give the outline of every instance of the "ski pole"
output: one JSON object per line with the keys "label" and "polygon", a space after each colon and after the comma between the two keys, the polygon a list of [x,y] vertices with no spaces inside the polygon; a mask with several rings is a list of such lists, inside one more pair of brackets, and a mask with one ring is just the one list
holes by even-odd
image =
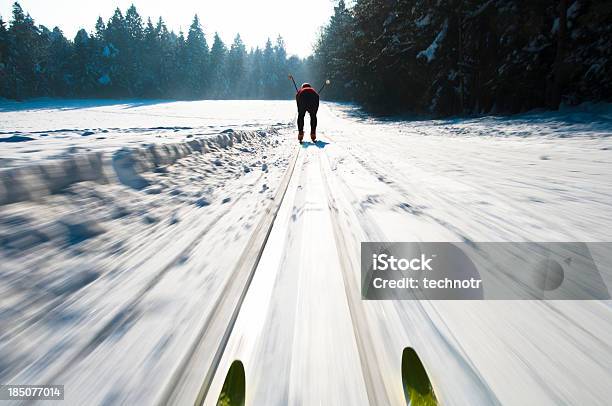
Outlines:
{"label": "ski pole", "polygon": [[290,73],[288,76],[291,81],[292,81],[295,88],[296,92],[298,92],[298,89],[295,81],[293,76]]}
{"label": "ski pole", "polygon": [[329,79],[327,79],[324,83],[320,89],[318,93],[321,93],[322,91],[325,87],[325,86],[330,84],[331,83]]}

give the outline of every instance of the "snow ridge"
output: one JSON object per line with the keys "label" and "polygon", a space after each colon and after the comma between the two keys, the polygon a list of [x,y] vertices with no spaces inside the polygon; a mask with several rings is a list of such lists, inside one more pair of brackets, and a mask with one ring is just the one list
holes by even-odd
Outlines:
{"label": "snow ridge", "polygon": [[96,181],[102,183],[119,182],[135,189],[141,189],[148,186],[148,182],[139,175],[161,166],[172,164],[179,159],[194,153],[205,153],[214,149],[227,149],[238,143],[248,142],[256,137],[265,137],[279,132],[275,129],[268,128],[264,130],[250,131],[239,131],[227,130],[215,136],[190,140],[185,142],[165,144],[155,144],[140,148],[123,148],[113,153],[96,152],[72,155],[64,159],[0,171],[0,205],[38,199],[44,196],[58,192],[75,183],[86,181]]}

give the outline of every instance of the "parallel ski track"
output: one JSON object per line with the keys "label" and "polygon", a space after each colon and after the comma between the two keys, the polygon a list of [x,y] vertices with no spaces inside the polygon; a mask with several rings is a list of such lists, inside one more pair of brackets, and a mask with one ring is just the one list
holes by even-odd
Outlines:
{"label": "parallel ski track", "polygon": [[[490,404],[501,404],[487,382],[467,355],[459,342],[453,336],[451,341],[441,335],[442,342],[449,352],[456,358],[457,362],[463,365],[466,372],[474,377],[474,381],[486,395]],[[362,228],[371,241],[386,241],[387,239],[372,217],[362,208],[353,209]],[[355,311],[356,320],[354,322],[356,337],[360,334],[364,335],[364,341],[368,342],[367,321],[361,319],[365,318],[361,311]],[[338,220],[338,216],[332,216],[333,223],[339,249],[350,250],[343,236],[342,227]],[[345,287],[347,282],[355,284],[355,276],[350,274],[351,264],[342,258],[350,258],[350,256],[339,256],[345,278]],[[417,301],[421,313],[432,331],[439,330],[421,302]],[[372,175],[378,178],[381,174],[374,170],[352,152],[347,150],[353,159]],[[331,211],[338,213],[338,207],[328,185],[329,180],[324,176]],[[390,189],[403,196],[407,195],[406,191],[394,182],[384,182]],[[357,200],[357,198],[339,175],[336,179],[341,183],[345,193]],[[370,403],[374,405],[389,404],[388,400],[381,404],[383,398],[376,398],[370,397]],[[374,372],[378,373],[378,383],[380,389],[384,387],[380,378],[380,370],[375,368]],[[332,172],[328,156],[324,154],[329,174]],[[355,292],[360,292],[360,286],[355,286]],[[375,347],[364,347],[365,355],[369,354],[366,349]],[[347,289],[347,296],[350,300],[350,293]],[[432,383],[434,387],[438,386],[436,381]],[[366,366],[366,370],[371,370],[371,366]],[[437,312],[434,306],[431,311]],[[364,333],[359,332],[362,327]],[[353,313],[353,308],[351,308],[351,316]],[[323,172],[323,164],[320,168]],[[335,140],[328,136],[331,141]],[[372,391],[372,395],[377,395]],[[356,302],[352,305],[357,306]]]}
{"label": "parallel ski track", "polygon": [[327,200],[334,237],[338,251],[338,257],[340,264],[347,302],[351,319],[366,388],[368,398],[370,405],[390,405],[391,403],[386,392],[380,368],[376,359],[375,345],[369,331],[365,314],[360,306],[360,289],[354,276],[351,271],[354,265],[350,262],[350,249],[341,225],[338,219],[339,209],[330,187],[328,175],[331,174],[331,168],[326,154],[320,149],[318,156],[320,169]]}
{"label": "parallel ski track", "polygon": [[[206,318],[192,345],[181,360],[172,377],[156,403],[160,405],[175,404],[184,404],[186,394],[181,393],[182,383],[186,382],[193,371],[197,371],[198,360],[210,352],[209,347],[215,343],[214,331],[219,329],[223,331],[220,342],[215,344],[216,348],[212,361],[201,378],[201,385],[194,403],[201,406],[206,398],[232,332],[243,302],[245,298],[267,242],[277,215],[284,198],[297,161],[300,153],[301,148],[296,148],[293,156],[275,195],[255,229],[211,311]],[[229,321],[224,316],[230,311]]]}

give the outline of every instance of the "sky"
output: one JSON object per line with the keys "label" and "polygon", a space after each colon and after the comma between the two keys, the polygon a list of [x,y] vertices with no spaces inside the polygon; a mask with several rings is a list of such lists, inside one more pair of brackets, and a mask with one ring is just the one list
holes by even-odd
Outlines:
{"label": "sky", "polygon": [[[326,24],[333,12],[334,0],[166,0],[20,0],[21,7],[32,16],[36,24],[41,24],[51,28],[58,25],[69,39],[73,37],[80,28],[85,28],[88,32],[92,32],[98,15],[106,22],[118,6],[125,15],[125,10],[133,3],[145,22],[148,16],[154,21],[161,15],[169,28],[177,32],[181,29],[186,33],[194,15],[198,14],[210,45],[216,30],[226,44],[230,45],[237,32],[248,47],[263,46],[269,36],[274,41],[279,34],[284,38],[288,53],[304,57],[311,54],[313,44],[321,27]],[[0,0],[0,14],[6,22],[10,19],[13,0]]]}

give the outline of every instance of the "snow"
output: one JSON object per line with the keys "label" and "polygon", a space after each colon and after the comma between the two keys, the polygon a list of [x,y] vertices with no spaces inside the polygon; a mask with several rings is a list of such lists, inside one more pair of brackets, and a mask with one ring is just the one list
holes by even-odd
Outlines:
{"label": "snow", "polygon": [[569,6],[567,10],[566,15],[568,19],[574,19],[577,15],[578,12],[580,8],[580,5],[578,0],[576,0]]}
{"label": "snow", "polygon": [[[568,28],[572,29],[573,21],[576,17],[580,8],[579,1],[574,1],[568,8],[566,13],[566,17],[568,20],[567,25],[568,23]],[[551,30],[551,34],[555,34],[558,33],[560,21],[558,16],[553,22],[553,26]],[[571,34],[574,35],[574,33]]]}
{"label": "snow", "polygon": [[559,32],[559,27],[560,21],[558,17],[554,19],[553,25],[551,30],[551,34],[557,34],[558,30]]}
{"label": "snow", "polygon": [[592,64],[584,75],[587,78],[591,76],[592,75],[598,74],[601,69],[602,69],[602,65],[598,64],[599,63],[596,63]]}
{"label": "snow", "polygon": [[383,26],[386,27],[394,21],[397,17],[397,13],[389,13],[389,14],[383,23]]}
{"label": "snow", "polygon": [[106,75],[102,75],[98,80],[98,82],[102,85],[107,85],[111,83],[111,80],[108,74],[104,74]]}
{"label": "snow", "polygon": [[427,49],[421,51],[417,54],[417,58],[421,57],[425,57],[428,63],[435,59],[436,50],[445,37],[448,29],[448,18],[444,23],[441,31],[439,32],[434,40]]}
{"label": "snow", "polygon": [[103,49],[102,53],[104,57],[109,58],[114,56],[118,54],[118,52],[117,47],[116,49],[112,43],[107,45],[103,48]]}
{"label": "snow", "polygon": [[[538,53],[550,46],[550,44],[548,40],[543,35],[539,35],[534,38],[531,41],[528,46],[527,46],[523,49],[527,52],[534,53]],[[529,69],[528,66],[527,69]]]}
{"label": "snow", "polygon": [[[0,143],[3,175],[12,170],[12,183],[2,178],[0,190],[19,185],[11,194],[35,190],[18,202],[0,206],[0,332],[0,381],[7,383],[59,382],[65,385],[68,404],[152,404],[164,398],[165,389],[174,384],[192,345],[231,283],[233,272],[292,166],[286,193],[213,379],[205,404],[215,404],[229,365],[238,358],[246,365],[248,404],[361,404],[378,403],[403,404],[399,370],[402,348],[413,346],[423,361],[442,404],[606,404],[610,396],[612,350],[601,338],[612,336],[612,309],[609,302],[588,301],[530,302],[361,301],[359,294],[359,244],[364,241],[610,241],[612,225],[612,105],[585,105],[556,112],[533,111],[519,116],[404,120],[369,116],[352,105],[323,103],[319,116],[319,144],[297,147],[293,125],[294,101],[149,102],[145,101],[44,101],[0,104],[1,137],[27,137],[33,140]],[[193,362],[192,379],[181,380],[181,404],[193,403],[209,364]],[[609,291],[612,286],[612,274],[601,271]],[[29,185],[44,182],[47,190]],[[202,351],[212,357],[216,347]]]}
{"label": "snow", "polygon": [[9,145],[0,141],[0,169],[17,166],[47,158],[61,158],[77,152],[112,151],[125,146],[139,146],[143,144],[177,142],[199,137],[213,135],[228,129],[238,130],[255,129],[287,124],[294,113],[294,105],[286,102],[244,101],[192,101],[146,100],[38,100],[30,102],[0,102],[0,138],[25,137],[33,139]]}
{"label": "snow", "polygon": [[415,23],[418,28],[422,28],[426,26],[430,23],[431,16],[428,14],[415,21],[417,22]]}
{"label": "snow", "polygon": [[467,14],[466,16],[469,18],[474,18],[478,16],[484,12],[494,1],[495,0],[489,0],[483,4],[476,10]]}

